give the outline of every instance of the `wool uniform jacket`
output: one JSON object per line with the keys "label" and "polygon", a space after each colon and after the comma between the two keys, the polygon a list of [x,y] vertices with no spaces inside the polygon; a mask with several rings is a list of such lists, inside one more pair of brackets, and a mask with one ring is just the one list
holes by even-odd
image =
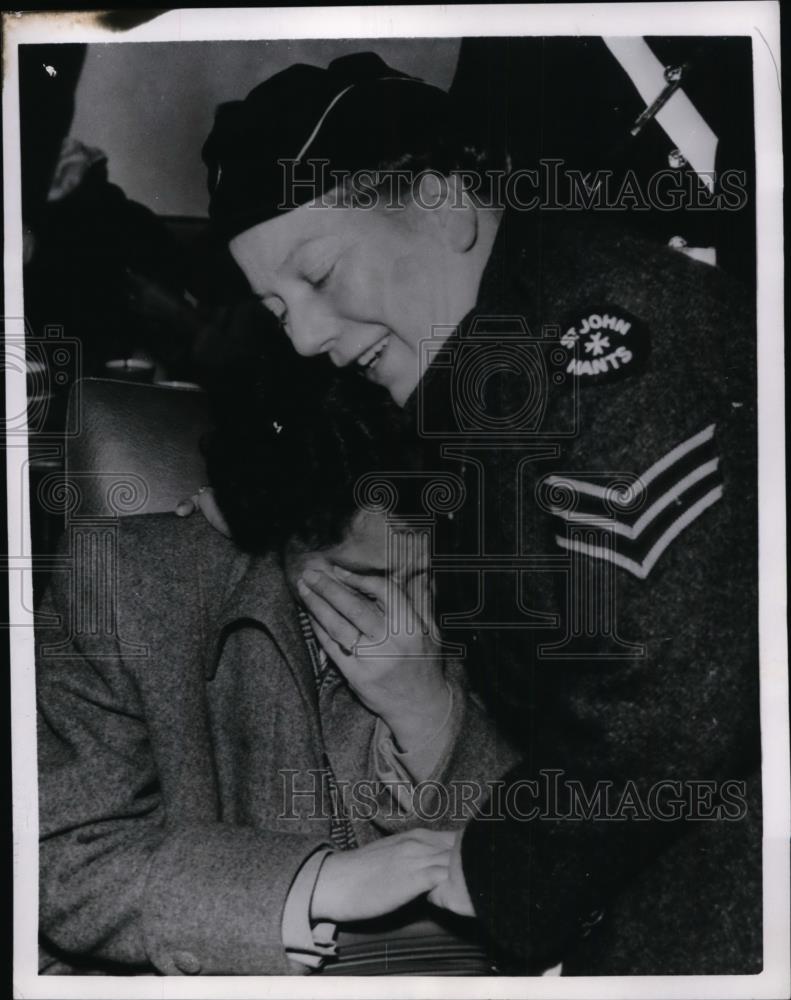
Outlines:
{"label": "wool uniform jacket", "polygon": [[761,850],[757,616],[756,385],[754,313],[735,283],[715,268],[590,220],[505,215],[482,282],[476,307],[448,340],[425,347],[428,370],[408,405],[419,432],[428,474],[437,469],[461,482],[459,508],[441,520],[435,557],[440,625],[465,643],[467,668],[499,721],[520,743],[523,760],[508,776],[511,802],[491,803],[465,833],[462,849],[464,874],[477,912],[507,968],[536,971],[562,961],[565,974],[749,973],[761,969]]}
{"label": "wool uniform jacket", "polygon": [[[119,519],[109,547],[90,549],[81,530],[69,531],[63,549],[72,556],[71,571],[56,574],[41,611],[37,658],[40,824],[40,925],[43,949],[42,970],[53,972],[284,974],[292,972],[281,939],[282,909],[294,877],[309,855],[330,843],[330,812],[320,775],[328,762],[339,785],[371,777],[376,719],[339,683],[333,702],[319,719],[315,681],[296,610],[277,559],[246,556],[202,519],[153,515]],[[463,707],[433,778],[484,782],[504,770],[515,758],[497,745],[490,720],[453,678]],[[432,824],[390,807],[387,790],[377,789],[377,809],[351,815],[358,843],[411,826]],[[446,809],[433,825],[449,827],[464,820]],[[55,614],[58,627],[42,627]]]}

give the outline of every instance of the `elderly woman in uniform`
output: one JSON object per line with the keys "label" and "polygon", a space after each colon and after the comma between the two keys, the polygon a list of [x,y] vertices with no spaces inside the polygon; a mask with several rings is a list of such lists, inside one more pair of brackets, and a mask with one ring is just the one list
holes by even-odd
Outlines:
{"label": "elderly woman in uniform", "polygon": [[[454,848],[458,861],[431,898],[460,913],[475,912],[507,967],[529,973],[561,963],[564,974],[747,973],[761,968],[760,809],[757,670],[756,467],[753,314],[739,289],[716,269],[593,220],[507,206],[491,198],[499,174],[465,144],[447,94],[364,54],[335,60],[326,70],[298,64],[267,80],[241,101],[221,106],[203,154],[209,169],[210,215],[260,302],[275,315],[297,353],[327,357],[388,391],[411,425],[425,468],[462,484],[460,505],[435,517],[434,569],[441,628],[464,641],[468,673],[503,730],[519,740],[523,761],[505,777],[506,799],[471,821]],[[328,571],[302,580],[302,594],[328,655],[354,641],[359,629],[343,609],[365,582],[347,573],[340,592]]]}

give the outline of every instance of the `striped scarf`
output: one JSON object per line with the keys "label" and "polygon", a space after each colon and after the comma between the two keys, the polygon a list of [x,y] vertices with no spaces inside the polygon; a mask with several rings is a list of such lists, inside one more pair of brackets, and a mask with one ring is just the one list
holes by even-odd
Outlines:
{"label": "striped scarf", "polygon": [[[341,680],[338,671],[318,642],[308,615],[303,608],[298,608],[298,615],[302,634],[311,661],[318,698],[319,708],[319,722],[321,727],[322,700]],[[347,850],[357,847],[357,840],[350,820],[345,811],[334,773],[325,747],[323,747],[323,761],[324,801],[328,799],[331,805],[331,825],[330,838],[334,846],[341,850]]]}

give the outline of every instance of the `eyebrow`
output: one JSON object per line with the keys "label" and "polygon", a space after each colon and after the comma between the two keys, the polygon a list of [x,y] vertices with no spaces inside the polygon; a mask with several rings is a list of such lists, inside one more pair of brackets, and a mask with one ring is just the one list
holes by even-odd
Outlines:
{"label": "eyebrow", "polygon": [[318,237],[313,236],[306,236],[299,241],[290,251],[284,262],[292,259],[301,249],[304,246]]}
{"label": "eyebrow", "polygon": [[[305,245],[317,239],[324,238],[313,235],[302,238],[289,252],[285,258],[275,265],[272,273],[276,276],[280,274],[282,268],[294,264],[294,259]],[[263,292],[254,287],[255,294],[261,299],[272,297],[280,298],[278,293],[271,290]]]}
{"label": "eyebrow", "polygon": [[294,259],[305,245],[325,240],[333,239],[338,240],[338,234],[328,233],[323,235],[316,234],[307,236],[300,240],[292,249],[282,264],[293,263]]}

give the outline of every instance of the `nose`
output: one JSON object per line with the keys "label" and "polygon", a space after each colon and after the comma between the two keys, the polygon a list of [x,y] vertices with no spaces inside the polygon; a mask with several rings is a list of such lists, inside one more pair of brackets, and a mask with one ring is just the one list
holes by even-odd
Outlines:
{"label": "nose", "polygon": [[337,337],[337,325],[332,316],[317,304],[303,303],[289,310],[286,332],[296,351],[303,356],[312,356],[328,352]]}

